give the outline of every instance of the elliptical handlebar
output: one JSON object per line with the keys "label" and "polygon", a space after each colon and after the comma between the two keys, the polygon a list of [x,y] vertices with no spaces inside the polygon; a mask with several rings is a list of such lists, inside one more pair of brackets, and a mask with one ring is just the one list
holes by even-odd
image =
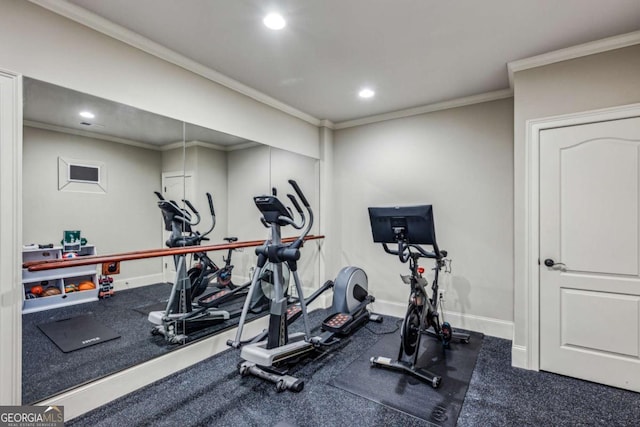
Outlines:
{"label": "elliptical handlebar", "polygon": [[[274,187],[272,193],[275,195],[253,197],[257,206],[262,213],[261,222],[265,227],[269,227],[273,224],[284,226],[290,225],[296,229],[303,230],[300,237],[296,242],[296,247],[299,247],[303,239],[310,232],[313,222],[313,212],[304,194],[294,180],[289,180],[297,195],[297,197],[291,194],[287,194],[287,196],[300,216],[300,219],[296,221],[293,211],[291,208],[285,206],[276,196],[277,193]],[[306,208],[307,214],[303,211],[298,198]]]}
{"label": "elliptical handlebar", "polygon": [[295,180],[290,179],[288,182],[292,186],[298,197],[307,210],[308,215],[308,219],[306,219],[302,209],[296,201],[296,198],[290,194],[287,195],[290,199],[301,216],[302,220],[300,227],[294,227],[298,229],[302,229],[306,222],[306,227],[296,241],[292,243],[292,247],[297,248],[301,247],[304,239],[309,233],[312,227],[314,219],[313,212],[307,199]]}
{"label": "elliptical handlebar", "polygon": [[[192,232],[191,227],[198,225],[201,221],[201,216],[199,212],[189,200],[183,198],[182,200],[186,207],[180,207],[175,201],[165,199],[160,192],[154,191],[159,200],[157,205],[163,212],[165,219],[165,228],[173,233],[167,244],[171,247],[175,244],[182,246],[190,246],[195,244],[199,244],[200,241],[207,240],[206,236],[212,232],[216,224],[216,220],[212,197],[210,193],[206,193],[209,205],[212,221],[210,228],[205,233]],[[190,234],[185,236],[185,232]]]}
{"label": "elliptical handlebar", "polygon": [[201,240],[206,240],[205,237],[206,236],[212,232],[215,227],[216,223],[216,217],[213,202],[212,196],[208,191],[206,194],[210,210],[210,214],[212,219],[212,223],[210,228],[204,233],[199,236],[201,236]]}
{"label": "elliptical handlebar", "polygon": [[310,208],[310,205],[301,189],[300,188],[295,180],[291,179],[287,181],[289,182],[289,184],[293,187],[295,192],[302,202],[304,206],[308,209]]}

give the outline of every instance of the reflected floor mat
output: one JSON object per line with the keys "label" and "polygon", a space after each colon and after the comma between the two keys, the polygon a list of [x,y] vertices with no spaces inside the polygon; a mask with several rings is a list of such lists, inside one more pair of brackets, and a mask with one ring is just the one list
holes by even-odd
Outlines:
{"label": "reflected floor mat", "polygon": [[90,316],[84,315],[37,325],[39,329],[65,353],[73,351],[115,339],[121,336],[115,332]]}
{"label": "reflected floor mat", "polygon": [[422,339],[422,351],[418,365],[442,377],[441,386],[437,389],[404,372],[371,366],[370,358],[374,356],[385,356],[393,359],[397,357],[400,344],[400,332],[384,337],[348,366],[344,371],[331,381],[332,385],[375,402],[441,426],[455,426],[475,365],[478,354],[482,344],[483,334],[471,332],[470,344],[452,342],[449,349],[443,350],[442,346],[435,338],[425,335]]}

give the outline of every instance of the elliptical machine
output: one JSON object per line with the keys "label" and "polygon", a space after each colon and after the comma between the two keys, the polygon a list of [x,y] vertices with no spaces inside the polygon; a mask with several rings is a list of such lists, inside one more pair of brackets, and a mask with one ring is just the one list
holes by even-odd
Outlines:
{"label": "elliptical machine", "polygon": [[[271,237],[264,245],[256,249],[258,270],[269,261],[274,265],[274,291],[271,301],[268,329],[255,339],[242,342],[242,332],[252,296],[256,290],[259,277],[255,273],[241,316],[235,340],[226,342],[230,347],[241,348],[241,358],[245,360],[239,364],[239,373],[244,376],[250,374],[275,383],[277,391],[291,390],[297,392],[303,390],[304,382],[298,378],[288,375],[288,367],[316,349],[339,342],[339,337],[348,335],[371,318],[367,306],[375,300],[368,292],[367,275],[358,267],[346,267],[338,275],[335,282],[329,281],[305,300],[297,269],[297,264],[304,238],[310,231],[313,224],[313,212],[306,198],[296,182],[288,180],[298,197],[287,195],[300,217],[299,221],[294,220],[292,210],[285,207],[275,195],[254,197],[254,201],[262,215],[261,222],[271,230]],[[333,313],[322,322],[322,334],[312,337],[308,318],[307,305],[330,287],[334,289],[333,298]],[[282,265],[287,265],[294,279],[299,301],[290,307],[283,292],[282,279]],[[302,231],[299,237],[291,244],[282,244],[280,228],[285,226],[290,226]],[[300,316],[304,322],[304,332],[289,334],[288,325]],[[303,203],[308,215],[307,219],[297,199]]]}
{"label": "elliptical machine", "polygon": [[[220,268],[203,252],[195,253],[198,263],[187,271],[186,255],[174,255],[176,275],[166,309],[149,313],[148,320],[156,326],[152,330],[153,335],[164,335],[167,341],[174,344],[184,342],[190,333],[215,325],[240,315],[241,311],[236,309],[232,312],[220,307],[236,299],[246,297],[251,281],[239,286],[232,285],[232,269],[231,258],[233,249],[229,248],[224,266]],[[172,233],[166,244],[170,248],[193,246],[199,246],[215,228],[216,218],[211,194],[206,192],[211,218],[211,227],[202,234],[192,228],[201,222],[200,212],[187,200],[182,200],[188,209],[179,207],[176,202],[167,200],[159,193],[155,192],[159,200],[158,205],[162,212],[166,230]],[[250,309],[251,313],[260,313],[267,308],[266,302],[273,287],[273,265],[268,263],[257,271],[259,286],[251,301]],[[284,291],[286,295],[288,288],[288,270],[284,271]],[[200,296],[210,284],[216,284],[208,293]],[[228,237],[224,239],[229,243],[237,241],[237,237]]]}
{"label": "elliptical machine", "polygon": [[[407,310],[401,329],[401,343],[397,359],[393,360],[388,357],[376,356],[370,359],[371,365],[384,368],[406,372],[430,384],[434,388],[439,387],[442,377],[418,366],[422,334],[427,334],[436,338],[447,348],[452,338],[467,344],[471,338],[469,334],[454,331],[448,322],[441,322],[437,307],[443,305],[439,299],[438,279],[440,271],[447,268],[447,251],[440,250],[436,241],[432,209],[431,204],[421,206],[369,208],[369,213],[374,243],[382,243],[385,252],[399,257],[402,263],[409,262],[410,275],[405,276],[401,275],[403,282],[411,286]],[[427,293],[427,279],[423,277],[424,269],[417,264],[420,258],[435,259],[434,277],[431,287],[431,298]],[[434,248],[432,252],[426,250],[419,245],[430,245]],[[391,243],[397,244],[397,249],[391,249],[387,246]]]}
{"label": "elliptical machine", "polygon": [[[148,320],[156,326],[152,330],[153,335],[163,335],[169,343],[177,344],[185,341],[191,332],[220,323],[230,318],[229,312],[212,307],[199,307],[192,304],[192,293],[191,280],[187,272],[185,254],[174,255],[176,275],[165,310],[149,312]],[[212,220],[211,228],[203,234],[193,231],[193,227],[200,223],[201,217],[196,208],[187,200],[182,200],[191,212],[178,206],[176,202],[167,200],[159,193],[154,192],[159,199],[158,206],[162,212],[166,230],[172,232],[165,245],[171,248],[198,246],[215,227],[215,214],[211,194],[207,194]]]}

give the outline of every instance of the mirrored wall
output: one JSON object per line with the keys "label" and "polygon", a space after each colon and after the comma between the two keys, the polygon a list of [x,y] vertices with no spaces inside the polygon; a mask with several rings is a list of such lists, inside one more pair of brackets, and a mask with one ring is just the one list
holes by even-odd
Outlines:
{"label": "mirrored wall", "polygon": [[[254,196],[272,193],[274,186],[283,202],[292,190],[286,180],[295,179],[306,194],[316,213],[316,221],[311,233],[319,234],[319,173],[318,160],[269,146],[25,77],[24,87],[23,172],[23,257],[25,261],[78,256],[115,254],[166,247],[168,236],[156,193],[183,206],[188,199],[201,215],[201,222],[193,229],[204,233],[211,228],[212,220],[206,194],[212,194],[215,211],[215,226],[202,245],[221,244],[226,237],[237,237],[239,241],[264,240],[268,233],[253,202]],[[24,305],[23,310],[23,403],[34,403],[72,388],[157,357],[233,326],[243,299],[230,305],[231,321],[202,330],[177,344],[169,343],[162,335],[153,335],[148,313],[164,309],[175,281],[174,257],[158,257],[122,262],[118,273],[102,277],[101,266],[79,267],[34,273],[23,272]],[[305,245],[299,271],[307,289],[318,286],[320,256],[316,242]],[[233,284],[240,285],[248,281],[256,262],[252,247],[232,252]],[[93,330],[98,341],[90,346],[57,342],[60,337],[74,338],[75,331]],[[80,251],[65,245],[65,231],[79,232]],[[223,266],[228,255],[225,250],[207,253],[215,264]],[[197,265],[198,257],[188,256],[186,261],[190,269]],[[295,236],[296,230],[283,229],[283,236]]]}

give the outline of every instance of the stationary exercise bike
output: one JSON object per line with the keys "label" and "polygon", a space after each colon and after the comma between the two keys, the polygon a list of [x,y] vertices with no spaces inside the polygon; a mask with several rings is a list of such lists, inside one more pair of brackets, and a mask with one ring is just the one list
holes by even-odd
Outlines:
{"label": "stationary exercise bike", "polygon": [[[410,285],[410,295],[406,314],[401,327],[401,342],[397,360],[393,360],[387,357],[377,356],[370,359],[371,365],[406,372],[430,384],[434,389],[440,385],[442,377],[417,366],[422,335],[427,334],[437,338],[446,349],[452,339],[468,343],[471,335],[454,331],[448,322],[441,322],[437,307],[442,305],[439,296],[438,280],[440,271],[447,268],[447,251],[440,250],[436,242],[432,210],[432,205],[380,208],[369,208],[369,213],[374,242],[382,243],[385,252],[398,256],[402,263],[409,262],[410,275],[401,276],[404,283]],[[434,277],[431,287],[431,298],[427,292],[427,279],[423,277],[424,269],[417,264],[420,258],[435,259]],[[433,249],[432,253],[419,245],[431,245]],[[389,249],[388,243],[395,243],[398,249]]]}
{"label": "stationary exercise bike", "polygon": [[[356,267],[345,267],[334,281],[329,281],[305,300],[297,269],[297,262],[300,257],[300,248],[313,223],[313,212],[306,198],[295,181],[289,180],[297,196],[287,195],[301,218],[297,221],[293,219],[293,211],[285,207],[276,195],[255,197],[254,201],[262,215],[261,222],[271,230],[271,238],[262,246],[256,249],[258,268],[270,261],[275,267],[274,292],[271,301],[268,329],[252,340],[242,342],[242,333],[252,294],[256,289],[259,278],[255,274],[241,316],[235,340],[226,343],[235,348],[242,348],[239,369],[241,375],[253,375],[275,383],[277,391],[291,390],[297,392],[303,389],[304,381],[287,374],[290,366],[317,349],[335,344],[369,320],[372,316],[366,308],[375,298],[368,293],[367,277],[363,270]],[[306,306],[324,291],[334,289],[333,297],[332,314],[323,321],[321,334],[312,337]],[[294,279],[299,301],[291,306],[283,293],[282,278],[282,267],[287,265]],[[280,228],[285,226],[290,226],[302,231],[299,237],[291,244],[282,244]],[[292,321],[300,317],[304,320],[304,332],[289,334],[288,328]],[[308,215],[307,219],[297,199],[303,203]]]}

